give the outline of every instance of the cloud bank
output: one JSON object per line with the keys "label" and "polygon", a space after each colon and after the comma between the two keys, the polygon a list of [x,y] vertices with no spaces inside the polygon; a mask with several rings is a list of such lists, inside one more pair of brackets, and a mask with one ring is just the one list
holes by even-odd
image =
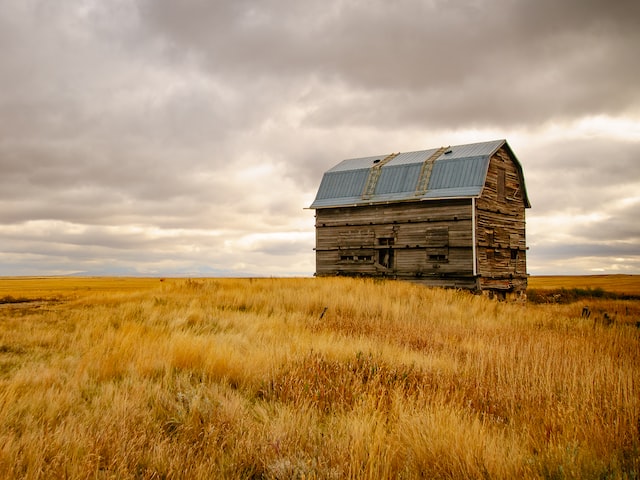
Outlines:
{"label": "cloud bank", "polygon": [[91,274],[181,275],[311,275],[315,270],[313,212],[305,209],[313,200],[323,172],[344,158],[506,138],[522,162],[533,209],[528,211],[529,273],[640,273],[640,233],[636,216],[640,202],[640,68],[636,59],[640,38],[638,2],[465,0],[453,3],[440,0],[360,1],[267,1],[71,0],[64,2],[6,0],[0,8],[0,275]]}

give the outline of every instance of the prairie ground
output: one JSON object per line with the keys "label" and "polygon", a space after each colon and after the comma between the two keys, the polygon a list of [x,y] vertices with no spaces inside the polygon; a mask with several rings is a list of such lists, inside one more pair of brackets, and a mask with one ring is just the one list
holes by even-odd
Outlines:
{"label": "prairie ground", "polygon": [[624,275],[597,275],[575,276],[533,276],[529,278],[529,287],[536,289],[559,289],[563,288],[568,289],[602,289],[608,292],[631,295],[640,295],[640,275]]}
{"label": "prairie ground", "polygon": [[[582,317],[584,302],[536,305],[499,302],[455,290],[431,289],[401,282],[354,279],[152,279],[0,278],[0,478],[555,478],[639,478],[640,467],[640,301],[602,298],[588,299],[591,316]],[[556,283],[548,288],[569,288]]]}

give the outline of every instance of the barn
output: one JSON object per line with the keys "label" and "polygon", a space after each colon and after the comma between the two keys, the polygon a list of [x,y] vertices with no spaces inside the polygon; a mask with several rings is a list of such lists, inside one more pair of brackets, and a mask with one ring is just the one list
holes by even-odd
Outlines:
{"label": "barn", "polygon": [[384,277],[414,281],[429,285],[462,288],[503,296],[522,295],[527,288],[525,209],[530,207],[521,164],[505,139],[486,142],[444,147],[405,153],[397,153],[344,160],[324,173],[317,195],[310,208],[315,210],[316,253],[316,276],[342,275]]}

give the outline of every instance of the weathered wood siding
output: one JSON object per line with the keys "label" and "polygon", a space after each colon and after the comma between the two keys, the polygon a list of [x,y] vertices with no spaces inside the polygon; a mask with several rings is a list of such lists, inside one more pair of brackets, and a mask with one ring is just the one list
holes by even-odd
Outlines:
{"label": "weathered wood siding", "polygon": [[422,280],[429,284],[453,286],[473,286],[472,216],[471,199],[458,200],[413,202],[379,205],[317,209],[316,214],[316,272],[317,276],[334,275],[367,275]]}
{"label": "weathered wood siding", "polygon": [[491,157],[487,177],[481,197],[476,200],[477,271],[480,277],[480,288],[525,290],[527,284],[526,263],[525,207],[520,176],[509,154],[502,148]]}

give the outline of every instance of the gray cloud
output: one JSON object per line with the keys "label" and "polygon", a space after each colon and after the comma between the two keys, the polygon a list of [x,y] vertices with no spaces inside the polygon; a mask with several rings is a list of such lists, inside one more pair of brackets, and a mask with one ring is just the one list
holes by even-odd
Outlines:
{"label": "gray cloud", "polygon": [[629,191],[636,189],[640,180],[640,142],[619,140],[608,138],[592,138],[564,139],[535,145],[530,148],[531,152],[525,159],[531,168],[529,174],[525,173],[532,192],[532,201],[536,212],[547,213],[554,211],[570,211],[577,214],[593,212],[618,200]]}
{"label": "gray cloud", "polygon": [[[571,249],[578,271],[600,263],[585,259],[616,257],[620,248],[637,248],[640,242],[634,214],[640,175],[640,87],[640,66],[635,59],[640,42],[638,2],[487,0],[441,1],[268,1],[138,0],[45,2],[38,0],[10,0],[0,3],[0,233],[0,275],[57,272],[245,272],[271,274],[313,273],[313,212],[302,210],[311,203],[323,171],[344,158],[506,137],[523,162],[532,204],[530,236],[534,263],[558,270],[553,252],[569,255],[546,226],[558,216],[596,214],[586,225],[570,224],[560,232],[581,248]],[[581,120],[600,116],[633,124],[632,133],[575,131]]]}
{"label": "gray cloud", "polygon": [[309,78],[319,78],[325,89],[324,104],[312,119],[320,126],[359,123],[389,126],[408,121],[424,126],[458,126],[462,118],[469,123],[503,125],[633,109],[638,107],[639,96],[636,84],[640,70],[634,59],[640,36],[633,22],[640,12],[635,2],[621,2],[612,9],[608,2],[514,2],[500,1],[470,2],[357,2],[345,3],[307,2],[295,6],[283,1],[237,3],[232,5],[195,1],[182,4],[165,1],[143,3],[141,22],[175,50],[193,53],[210,71],[227,73],[245,83],[262,82],[271,89]]}
{"label": "gray cloud", "polygon": [[599,221],[594,222],[586,225],[579,225],[573,226],[569,232],[574,236],[580,238],[585,242],[604,242],[603,245],[616,245],[616,248],[621,248],[626,250],[626,254],[634,253],[636,255],[640,256],[640,222],[638,222],[638,212],[640,208],[640,198],[635,202],[624,206],[611,208],[607,211],[608,216]]}

